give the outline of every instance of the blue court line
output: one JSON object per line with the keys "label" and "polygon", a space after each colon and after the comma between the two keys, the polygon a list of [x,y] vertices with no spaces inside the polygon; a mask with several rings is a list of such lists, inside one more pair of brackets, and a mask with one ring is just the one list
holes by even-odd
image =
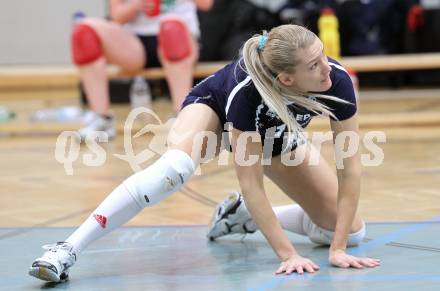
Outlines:
{"label": "blue court line", "polygon": [[[160,285],[164,280],[172,280],[172,283],[180,286],[196,282],[212,286],[217,283],[217,277],[213,276],[181,275],[174,276],[170,279],[169,275],[156,276],[156,277],[149,276],[150,273],[147,272],[142,274],[124,275],[125,274],[109,275],[84,276],[79,280],[75,280],[75,285],[73,289],[84,290],[95,290],[95,288],[90,286],[105,286],[104,290],[109,290],[105,288],[110,285],[112,290],[126,290],[128,284],[128,287],[132,287],[129,282],[135,282],[135,284],[145,284],[145,286],[153,284]],[[6,278],[2,278],[2,285],[0,285],[0,290],[15,290],[21,288],[21,290],[32,290],[49,289],[54,288],[55,290],[70,289],[69,287],[70,281],[61,284],[42,281],[37,280],[29,276],[23,278],[23,273],[18,276],[10,277]]]}
{"label": "blue court line", "polygon": [[[403,236],[417,231],[429,226],[433,223],[437,223],[440,222],[440,216],[437,216],[429,220],[417,223],[404,227],[366,243],[364,243],[357,247],[348,249],[347,253],[351,255],[357,255],[360,253],[380,247],[397,239]],[[287,281],[294,280],[299,280],[303,281],[306,279],[313,278],[313,282],[314,281],[320,278],[319,273],[315,274],[306,273],[302,275],[298,275],[297,273],[293,273],[290,275],[277,275],[272,279],[265,283],[259,284],[259,287],[247,289],[250,291],[261,291],[273,289],[283,284]],[[317,262],[321,270],[324,268],[329,268],[331,267],[327,260],[322,260]],[[423,279],[423,275],[417,275],[417,279]],[[371,275],[373,282],[375,276]],[[362,277],[357,279],[367,280]]]}
{"label": "blue court line", "polygon": [[[415,274],[393,275],[364,274],[354,275],[353,274],[347,275],[346,274],[342,275],[332,274],[318,275],[318,273],[313,274],[309,273],[305,273],[302,275],[296,275],[295,281],[302,282],[310,282],[311,279],[314,282],[365,282],[373,283],[378,282],[408,282],[419,281],[440,282],[440,276],[437,274]],[[279,281],[282,283],[292,279],[287,276]],[[277,285],[272,287],[278,287],[281,285]]]}
{"label": "blue court line", "polygon": [[[382,275],[378,274],[358,275],[319,275],[307,273],[297,277],[297,282],[306,282],[313,279],[313,282],[342,282],[347,283],[351,282],[355,283],[360,282],[366,283],[393,282],[417,282],[422,280],[425,282],[440,282],[440,276],[437,274],[416,274],[394,275]],[[79,280],[75,280],[75,289],[90,289],[91,284],[101,286],[111,286],[116,289],[127,289],[127,282],[133,281],[137,284],[144,284],[149,285],[162,283],[162,280],[167,280],[169,276],[165,275],[153,278],[146,273],[142,274],[126,275],[110,275],[84,276]],[[58,289],[69,289],[67,283],[59,285],[55,283],[50,283],[41,281],[37,281],[29,276],[25,278],[21,275],[2,279],[4,289],[0,288],[0,290],[22,289],[24,290],[37,289],[47,289],[51,288]],[[180,286],[196,282],[207,285],[214,286],[218,283],[218,277],[209,275],[205,276],[189,275],[177,275],[172,278],[174,284]],[[199,286],[205,287],[203,284]],[[284,282],[287,280],[281,280]]]}
{"label": "blue court line", "polygon": [[419,281],[440,282],[440,276],[437,274],[415,274],[393,275],[379,275],[375,274],[361,275],[351,275],[350,276],[344,275],[329,275],[317,276],[312,280],[315,282],[367,282],[371,283],[380,282],[408,282]]}
{"label": "blue court line", "polygon": [[[388,234],[360,245],[360,246],[348,250],[347,253],[354,255],[379,247],[396,240],[405,235],[415,232],[424,228],[430,225],[426,223],[418,223],[416,224],[410,225],[406,227],[401,228]],[[440,216],[439,216],[432,219],[428,221],[432,222],[440,222]]]}

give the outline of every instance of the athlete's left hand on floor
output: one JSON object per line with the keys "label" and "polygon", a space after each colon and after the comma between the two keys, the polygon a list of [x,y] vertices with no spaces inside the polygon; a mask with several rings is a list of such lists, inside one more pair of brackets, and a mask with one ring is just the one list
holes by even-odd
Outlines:
{"label": "athlete's left hand on floor", "polygon": [[367,267],[372,268],[376,267],[380,265],[380,260],[372,258],[364,257],[356,257],[348,254],[342,250],[330,250],[329,256],[329,260],[330,264],[337,267],[346,268],[352,267],[357,268],[362,268]]}
{"label": "athlete's left hand on floor", "polygon": [[299,274],[303,274],[305,272],[314,273],[314,272],[319,270],[319,266],[314,263],[314,262],[307,258],[305,258],[297,254],[293,255],[289,258],[288,259],[281,262],[280,266],[276,272],[276,274],[282,274],[280,273],[290,274],[295,271]]}

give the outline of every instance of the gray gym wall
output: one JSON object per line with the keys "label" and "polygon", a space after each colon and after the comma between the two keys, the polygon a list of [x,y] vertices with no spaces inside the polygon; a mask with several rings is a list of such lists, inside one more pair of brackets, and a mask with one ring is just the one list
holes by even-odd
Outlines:
{"label": "gray gym wall", "polygon": [[88,16],[103,17],[106,15],[107,0],[102,0],[0,0],[0,65],[56,64],[70,64],[70,47],[69,43],[72,20],[72,16],[74,12],[79,10],[83,12]]}

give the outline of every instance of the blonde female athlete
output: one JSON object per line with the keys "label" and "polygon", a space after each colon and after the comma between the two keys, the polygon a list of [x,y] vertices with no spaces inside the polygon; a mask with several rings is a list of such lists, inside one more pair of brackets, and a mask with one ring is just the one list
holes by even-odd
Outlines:
{"label": "blonde female athlete", "polygon": [[[295,25],[283,25],[272,29],[269,33],[252,37],[243,46],[242,57],[206,79],[193,88],[187,97],[169,135],[169,150],[148,168],[129,177],[111,192],[108,196],[77,230],[65,240],[54,245],[32,264],[29,273],[40,279],[57,282],[68,279],[68,272],[82,250],[92,242],[125,223],[145,208],[158,202],[175,192],[191,177],[206,151],[206,147],[194,151],[197,137],[204,132],[214,132],[220,141],[225,124],[230,124],[230,144],[225,146],[233,152],[242,195],[236,194],[217,208],[217,215],[207,236],[213,239],[231,232],[251,232],[258,229],[262,232],[282,263],[275,273],[314,272],[320,268],[312,261],[300,255],[281,228],[308,236],[313,242],[329,245],[329,262],[336,267],[377,267],[380,260],[352,256],[346,253],[347,246],[359,245],[365,235],[365,225],[357,213],[360,190],[361,165],[358,153],[343,161],[343,169],[337,169],[337,176],[322,157],[317,165],[310,166],[313,149],[301,137],[301,128],[306,126],[314,115],[327,114],[335,136],[344,131],[358,132],[356,99],[349,75],[339,64],[325,56],[322,43],[315,34],[303,27]],[[263,183],[264,174],[299,204],[272,208],[267,197]],[[304,161],[295,167],[285,161],[300,150],[304,152]]]}

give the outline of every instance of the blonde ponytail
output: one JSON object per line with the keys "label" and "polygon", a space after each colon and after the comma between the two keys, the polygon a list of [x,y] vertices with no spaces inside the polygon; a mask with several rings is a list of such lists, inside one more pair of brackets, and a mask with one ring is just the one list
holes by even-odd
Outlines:
{"label": "blonde ponytail", "polygon": [[[298,59],[293,58],[296,50],[310,46],[316,40],[317,36],[312,32],[302,26],[294,25],[283,25],[272,29],[269,33],[263,32],[263,35],[255,35],[244,43],[242,50],[242,54],[246,71],[252,79],[255,86],[262,98],[264,102],[287,126],[289,133],[295,133],[302,130],[301,126],[297,122],[288,109],[287,104],[292,102],[296,105],[301,106],[319,115],[324,114],[335,117],[330,108],[314,99],[307,98],[308,94],[297,92],[292,92],[292,89],[285,86],[279,81],[278,77],[281,72],[293,73],[296,65],[300,62]],[[347,102],[336,97],[317,94],[313,94],[313,96],[345,103]],[[261,38],[267,37],[267,40]]]}

